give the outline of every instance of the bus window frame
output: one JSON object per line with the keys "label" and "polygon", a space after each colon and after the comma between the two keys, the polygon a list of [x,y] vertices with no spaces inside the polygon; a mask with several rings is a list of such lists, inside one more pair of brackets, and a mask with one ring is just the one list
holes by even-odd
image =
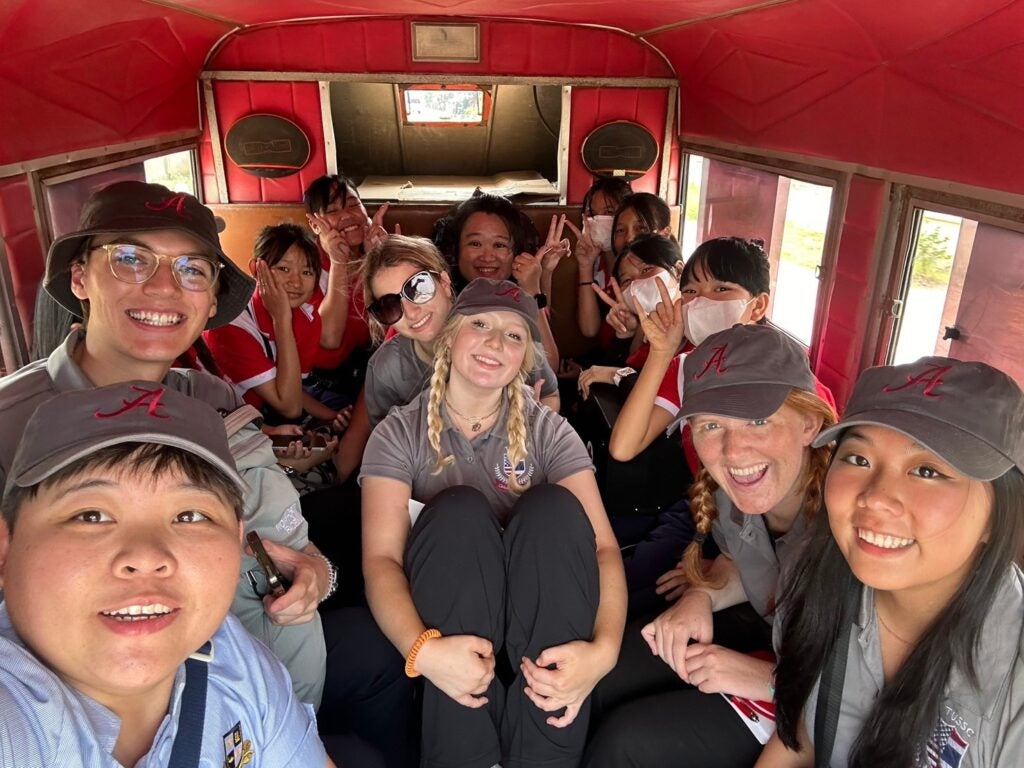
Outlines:
{"label": "bus window frame", "polygon": [[[407,127],[440,128],[475,128],[490,129],[493,104],[494,87],[490,85],[484,85],[473,83],[409,83],[407,84],[396,84],[396,100],[402,124]],[[483,94],[481,113],[481,119],[476,122],[444,121],[422,121],[410,119],[405,98],[405,94],[410,91],[414,92],[429,91],[450,91],[477,92]]]}
{"label": "bus window frame", "polygon": [[[848,172],[797,161],[761,155],[739,150],[733,150],[693,141],[681,141],[680,147],[679,189],[677,203],[685,212],[689,170],[689,156],[693,154],[747,168],[776,174],[818,185],[829,186],[832,190],[829,214],[818,275],[819,284],[815,304],[810,345],[787,333],[809,351],[812,370],[817,364],[817,358],[836,272],[835,266],[851,176]],[[683,220],[682,214],[676,237],[681,240]]]}
{"label": "bus window frame", "polygon": [[43,168],[31,173],[34,202],[37,214],[37,226],[45,254],[54,238],[52,223],[52,215],[44,188],[143,162],[147,160],[184,151],[191,152],[192,177],[196,182],[195,196],[204,203],[202,178],[199,162],[199,146],[197,140],[159,143],[146,148],[126,151],[107,156],[97,156],[62,165]]}
{"label": "bus window frame", "polygon": [[9,261],[5,245],[0,239],[0,376],[12,373],[30,362],[29,343],[16,304]]}
{"label": "bus window frame", "polygon": [[917,238],[920,219],[916,211],[927,210],[967,218],[1024,234],[1024,207],[906,184],[893,183],[883,242],[875,262],[878,271],[874,283],[873,299],[869,311],[869,324],[864,335],[865,345],[861,359],[871,361],[870,365],[886,365],[894,354],[900,322],[893,312],[897,299],[905,302],[912,271],[912,250]]}

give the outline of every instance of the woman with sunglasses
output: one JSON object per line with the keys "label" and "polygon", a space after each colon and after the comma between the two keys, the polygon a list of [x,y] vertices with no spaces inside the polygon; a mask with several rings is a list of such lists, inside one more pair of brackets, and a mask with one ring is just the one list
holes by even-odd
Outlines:
{"label": "woman with sunglasses", "polygon": [[[392,407],[409,403],[427,386],[433,366],[435,341],[448,318],[454,299],[451,281],[443,259],[434,245],[424,238],[393,235],[386,238],[368,256],[364,263],[362,278],[371,331],[375,338],[382,338],[387,327],[394,328],[395,336],[384,343],[374,354],[368,369],[365,387],[365,402],[371,428],[381,421]],[[541,402],[556,411],[559,407],[558,381],[542,355],[538,355],[536,367],[529,371],[526,380],[530,387],[540,383],[539,395]]]}
{"label": "woman with sunglasses", "polygon": [[1024,392],[1009,376],[983,363],[928,356],[911,364],[870,368],[860,375],[841,422],[817,436],[816,445],[839,441],[824,484],[825,513],[815,523],[805,552],[780,602],[779,661],[776,674],[777,734],[766,747],[757,766],[908,766],[972,768],[1017,767],[1024,761],[1024,578],[1019,567],[1024,535]]}
{"label": "woman with sunglasses", "polygon": [[512,282],[475,279],[463,290],[435,344],[435,360],[429,388],[403,408],[393,409],[371,436],[362,465],[363,563],[369,605],[382,630],[405,658],[407,675],[424,677],[422,766],[488,768],[495,765],[576,768],[586,735],[590,691],[615,662],[621,637],[625,605],[621,558],[602,505],[586,448],[565,420],[532,400],[523,377],[534,365],[538,309],[533,299]]}
{"label": "woman with sunglasses", "polygon": [[293,223],[264,227],[257,235],[250,267],[257,280],[257,289],[246,308],[230,323],[204,332],[203,337],[223,374],[243,399],[265,413],[273,423],[298,422],[305,412],[318,419],[330,421],[341,431],[347,425],[348,415],[331,409],[304,391],[301,382],[310,372],[320,343],[321,319],[311,302],[320,272],[320,260],[316,245],[305,230]]}

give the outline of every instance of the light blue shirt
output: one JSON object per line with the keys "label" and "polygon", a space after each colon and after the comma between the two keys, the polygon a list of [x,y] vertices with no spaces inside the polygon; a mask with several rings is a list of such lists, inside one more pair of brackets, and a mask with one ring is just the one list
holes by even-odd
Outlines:
{"label": "light blue shirt", "polygon": [[[326,753],[318,736],[312,707],[296,700],[286,669],[266,647],[251,637],[230,614],[213,637],[213,658],[210,665],[200,768],[221,768],[226,765],[241,766],[246,753],[251,752],[248,766],[289,766],[322,768],[326,762]],[[119,718],[110,710],[65,684],[26,648],[12,626],[5,604],[0,603],[0,766],[30,768],[122,768],[111,754],[121,726]],[[169,711],[158,730],[150,752],[137,763],[136,768],[156,768],[167,765],[176,733],[184,681],[184,664],[176,674]],[[227,762],[233,752],[234,762]]]}

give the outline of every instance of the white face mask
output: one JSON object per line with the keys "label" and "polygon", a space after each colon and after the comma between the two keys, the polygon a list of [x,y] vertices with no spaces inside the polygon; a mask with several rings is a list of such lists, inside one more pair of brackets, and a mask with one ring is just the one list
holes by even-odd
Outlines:
{"label": "white face mask", "polygon": [[615,216],[605,215],[586,216],[588,227],[588,232],[592,240],[600,247],[603,252],[608,252],[612,250],[612,224]]}
{"label": "white face mask", "polygon": [[636,279],[630,284],[629,289],[633,299],[635,310],[650,314],[662,300],[658,287],[658,281],[662,282],[666,287],[670,300],[674,302],[680,295],[680,290],[676,279],[667,270],[659,270],[656,274],[648,278]]}
{"label": "white face mask", "polygon": [[705,339],[714,334],[727,329],[740,322],[746,308],[754,299],[746,300],[741,299],[718,301],[704,297],[698,297],[684,305],[687,337],[696,346],[700,345]]}

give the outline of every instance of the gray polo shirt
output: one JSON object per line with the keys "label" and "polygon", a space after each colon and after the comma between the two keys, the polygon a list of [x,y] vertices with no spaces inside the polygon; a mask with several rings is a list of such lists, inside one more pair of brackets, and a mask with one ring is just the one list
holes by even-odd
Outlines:
{"label": "gray polo shirt", "polygon": [[[954,667],[947,682],[945,698],[930,744],[926,766],[954,766],[958,768],[1017,768],[1024,763],[1024,574],[1014,565],[1004,580],[986,617],[976,654],[980,686],[976,690],[959,668]],[[847,768],[849,752],[884,685],[878,621],[874,606],[874,590],[864,586],[859,616],[850,635],[849,653],[831,768]],[[816,683],[804,708],[804,720],[807,732],[813,740],[818,687]]]}
{"label": "gray polo shirt", "polygon": [[[371,435],[364,454],[360,477],[384,477],[398,480],[410,486],[412,499],[426,504],[440,491],[456,485],[467,485],[482,491],[503,523],[519,495],[508,488],[506,480],[508,467],[506,427],[508,403],[503,401],[496,425],[470,442],[450,420],[446,408],[442,406],[443,427],[441,437],[442,454],[454,456],[455,461],[437,474],[432,474],[437,455],[428,442],[427,415],[430,391],[426,390],[408,405],[393,408]],[[525,421],[527,426],[527,457],[515,470],[516,477],[530,480],[531,484],[556,483],[583,470],[593,470],[593,464],[580,438],[563,418],[524,392]]]}
{"label": "gray polo shirt", "polygon": [[[365,399],[371,427],[375,427],[388,413],[392,406],[408,404],[428,386],[432,371],[432,366],[420,359],[415,350],[413,340],[403,336],[395,336],[383,344],[370,358],[364,387]],[[558,380],[542,351],[537,349],[537,366],[525,379],[531,387],[537,381],[543,379],[541,396],[546,397],[558,393]]]}
{"label": "gray polo shirt", "polygon": [[777,589],[782,568],[800,550],[805,523],[804,515],[798,515],[789,531],[777,538],[773,544],[762,515],[754,514],[745,514],[735,507],[725,492],[721,488],[714,494],[718,515],[712,525],[712,535],[720,550],[732,558],[738,570],[746,595],[753,608],[768,622],[773,622]]}
{"label": "gray polo shirt", "polygon": [[[244,499],[243,521],[246,532],[256,530],[261,537],[301,550],[309,543],[306,524],[301,512],[298,496],[288,478],[277,465],[269,439],[253,424],[249,424],[229,439],[239,473],[250,488]],[[26,423],[40,404],[62,392],[94,387],[73,358],[75,348],[84,338],[84,331],[74,331],[47,359],[35,362],[0,380],[0,489],[4,485]],[[245,572],[259,568],[255,559],[243,552],[241,573],[231,610],[251,633],[268,645],[288,668],[295,682],[295,690],[300,699],[318,707],[324,681],[326,651],[319,614],[308,624],[284,627],[273,624],[250,585]],[[171,369],[163,381],[166,386],[207,403],[214,408],[228,412],[240,406],[241,402],[228,383],[207,373],[191,370]]]}

